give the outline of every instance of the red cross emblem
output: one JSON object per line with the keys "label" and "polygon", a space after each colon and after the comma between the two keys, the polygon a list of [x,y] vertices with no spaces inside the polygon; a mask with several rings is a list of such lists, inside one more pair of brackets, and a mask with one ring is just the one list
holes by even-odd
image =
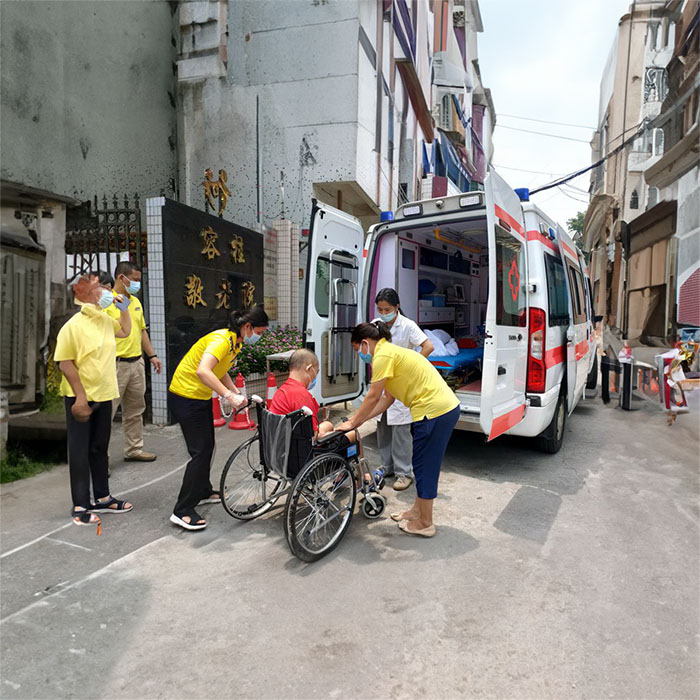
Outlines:
{"label": "red cross emblem", "polygon": [[515,302],[518,297],[520,285],[520,281],[518,267],[514,258],[511,265],[508,277],[509,284],[511,291],[512,298]]}

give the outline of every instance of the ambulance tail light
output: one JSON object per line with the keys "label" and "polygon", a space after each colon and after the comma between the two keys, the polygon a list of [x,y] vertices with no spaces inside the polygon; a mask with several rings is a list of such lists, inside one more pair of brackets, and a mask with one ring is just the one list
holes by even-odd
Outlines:
{"label": "ambulance tail light", "polygon": [[545,348],[546,342],[546,313],[541,309],[531,307],[529,317],[528,369],[527,376],[527,392],[544,393],[546,384]]}

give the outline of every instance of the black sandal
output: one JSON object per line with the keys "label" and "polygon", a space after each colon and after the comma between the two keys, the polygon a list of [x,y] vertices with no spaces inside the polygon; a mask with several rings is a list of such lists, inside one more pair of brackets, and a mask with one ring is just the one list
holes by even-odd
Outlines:
{"label": "black sandal", "polygon": [[73,508],[71,515],[73,524],[81,526],[100,525],[101,521],[99,517],[88,510],[85,510]]}
{"label": "black sandal", "polygon": [[[173,513],[170,517],[170,522],[171,522],[187,530],[200,530],[206,528],[207,522],[193,510],[192,510],[180,516]],[[183,517],[190,517],[190,522],[185,521]]]}
{"label": "black sandal", "polygon": [[[90,508],[90,512],[95,513],[124,513],[133,509],[133,504],[129,504],[125,501],[119,500],[111,496],[110,495],[109,500],[103,502],[99,501]],[[115,505],[117,507],[110,507]]]}

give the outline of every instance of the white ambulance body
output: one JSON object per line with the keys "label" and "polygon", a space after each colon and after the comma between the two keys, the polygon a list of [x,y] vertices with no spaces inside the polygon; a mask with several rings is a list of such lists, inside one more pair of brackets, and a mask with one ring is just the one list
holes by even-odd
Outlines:
{"label": "white ambulance body", "polygon": [[315,201],[310,234],[304,330],[307,344],[320,358],[321,372],[313,393],[321,405],[352,399],[363,393],[367,377],[350,345],[350,331],[358,322],[376,317],[375,295],[384,286],[397,289],[403,313],[425,329],[442,329],[462,345],[472,345],[454,357],[429,358],[455,390],[462,408],[457,428],[484,433],[490,440],[502,434],[536,437],[542,450],[555,453],[561,447],[566,419],[596,378],[595,349],[591,340],[592,329],[590,295],[585,262],[567,233],[533,204],[523,201],[492,168],[481,191],[406,204],[399,208],[393,220],[372,226],[366,238],[359,222],[350,215]]}

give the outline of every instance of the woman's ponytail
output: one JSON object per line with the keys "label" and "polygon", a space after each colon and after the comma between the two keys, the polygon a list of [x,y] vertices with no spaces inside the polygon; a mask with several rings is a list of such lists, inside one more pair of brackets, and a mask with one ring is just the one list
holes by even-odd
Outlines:
{"label": "woman's ponytail", "polygon": [[376,321],[369,323],[361,323],[354,328],[351,335],[351,342],[358,344],[365,340],[369,339],[377,341],[383,339],[391,342],[391,333],[389,327],[383,321]]}

